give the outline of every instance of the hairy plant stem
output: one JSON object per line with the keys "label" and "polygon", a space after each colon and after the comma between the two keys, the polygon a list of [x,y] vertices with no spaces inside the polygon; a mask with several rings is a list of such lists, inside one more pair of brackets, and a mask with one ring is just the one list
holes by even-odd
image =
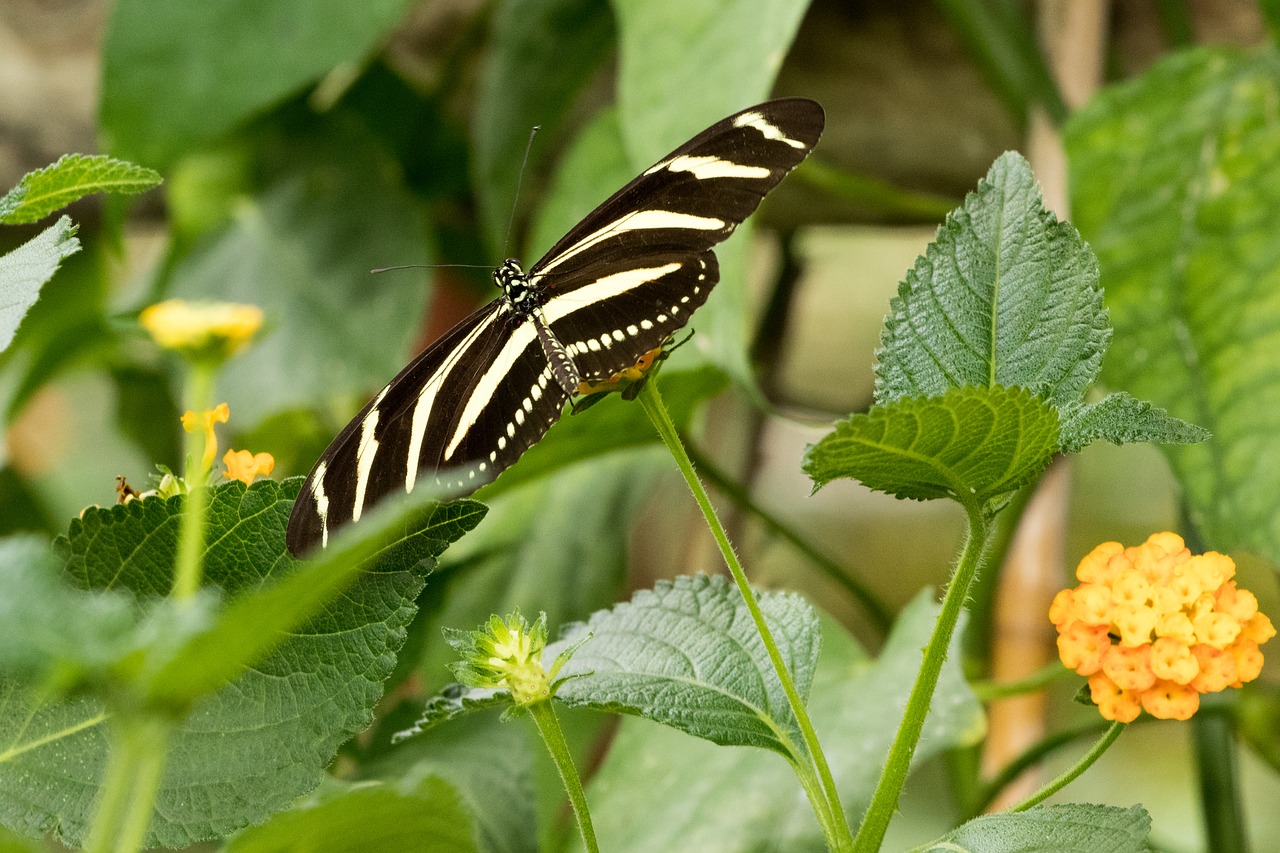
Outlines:
{"label": "hairy plant stem", "polygon": [[1024,811],[1038,804],[1070,783],[1091,766],[1115,741],[1128,724],[1114,721],[1096,744],[1070,768],[1025,800],[1010,809],[1011,813]]}
{"label": "hairy plant stem", "polygon": [[584,791],[551,701],[541,701],[525,707],[532,717],[558,771],[564,785],[576,819],[587,853],[600,853],[594,832]]}
{"label": "hairy plant stem", "polygon": [[[201,553],[204,546],[204,531],[208,497],[208,471],[203,463],[205,448],[205,433],[201,428],[186,433],[184,445],[185,455],[183,476],[188,488],[180,524],[172,596],[180,600],[190,599],[200,589],[202,571]],[[189,410],[199,414],[210,408],[215,370],[208,362],[196,360],[190,364],[185,400]]]}
{"label": "hairy plant stem", "polygon": [[98,804],[85,847],[87,853],[133,853],[143,848],[163,773],[169,739],[173,729],[172,721],[139,711],[112,714],[110,754]]}
{"label": "hairy plant stem", "polygon": [[[830,850],[846,851],[852,849],[852,837],[831,772],[804,704],[792,679],[735,552],[680,439],[653,381],[647,381],[638,396],[644,410],[672,454],[702,513],[755,623],[798,723],[808,755],[806,761],[796,760],[793,764],[811,800]],[[812,774],[816,772],[819,785],[813,785]]]}
{"label": "hairy plant stem", "polygon": [[968,530],[961,554],[943,600],[942,606],[899,727],[874,794],[855,839],[854,850],[860,853],[871,853],[880,849],[888,826],[898,807],[898,803],[944,662],[969,589],[979,569],[993,526],[980,505],[967,501],[964,505],[968,518]]}

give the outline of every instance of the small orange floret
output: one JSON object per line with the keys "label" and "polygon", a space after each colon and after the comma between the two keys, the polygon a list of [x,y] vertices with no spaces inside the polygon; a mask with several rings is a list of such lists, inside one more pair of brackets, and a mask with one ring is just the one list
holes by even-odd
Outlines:
{"label": "small orange floret", "polygon": [[223,455],[223,461],[226,467],[225,477],[230,480],[238,480],[250,486],[257,476],[268,476],[274,469],[275,460],[271,454],[264,452],[254,454],[247,450],[234,451],[230,449]]}
{"label": "small orange floret", "polygon": [[1161,719],[1187,719],[1199,708],[1201,693],[1215,692],[1253,680],[1260,674],[1264,659],[1259,647],[1277,633],[1270,619],[1258,609],[1257,597],[1234,582],[1235,565],[1230,557],[1213,551],[1193,556],[1180,537],[1172,533],[1156,533],[1140,546],[1125,548],[1114,542],[1102,543],[1080,562],[1077,573],[1081,585],[1056,595],[1049,616],[1059,632],[1058,647],[1063,664],[1089,677],[1091,696],[1105,718],[1129,722],[1143,710]]}

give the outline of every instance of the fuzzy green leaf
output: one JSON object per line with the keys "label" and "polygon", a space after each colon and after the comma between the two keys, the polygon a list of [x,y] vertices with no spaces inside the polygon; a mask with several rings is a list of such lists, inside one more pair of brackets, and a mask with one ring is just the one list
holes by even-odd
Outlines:
{"label": "fuzzy green leaf", "polygon": [[[601,848],[616,853],[641,853],[658,850],[687,850],[702,853],[735,853],[746,850],[810,851],[823,849],[821,834],[812,810],[788,765],[763,750],[725,749],[642,719],[624,719],[607,758],[592,780],[588,795]],[[880,656],[871,662],[848,634],[830,619],[824,619],[822,651],[808,706],[853,826],[871,797],[921,659],[921,647],[927,642],[938,612],[929,593],[922,593],[904,610]],[[955,649],[945,665],[913,763],[922,762],[944,749],[977,742],[985,732],[983,711],[961,674]]]}
{"label": "fuzzy green leaf", "polygon": [[[546,650],[548,662],[587,631],[591,636],[562,668],[558,677],[567,678],[556,697],[570,705],[644,716],[718,744],[762,746],[797,761],[805,754],[801,733],[757,631],[736,588],[725,577],[682,576],[636,594],[632,600],[593,615],[589,621]],[[759,602],[802,698],[809,694],[820,643],[817,615],[810,605],[794,593],[771,592],[759,594]]]}
{"label": "fuzzy green leaf", "polygon": [[1102,375],[1110,386],[1167,405],[1170,414],[1207,427],[1215,439],[1200,445],[1165,449],[1206,542],[1219,550],[1250,549],[1280,564],[1280,371],[1280,252],[1274,235],[1280,232],[1280,128],[1273,116],[1280,93],[1280,51],[1270,44],[1257,50],[1201,49],[1172,54],[1136,79],[1104,91],[1072,119],[1066,134],[1076,221],[1098,255],[1117,336]]}
{"label": "fuzzy green leaf", "polygon": [[1095,259],[1074,228],[1044,209],[1040,192],[1025,160],[1016,153],[1003,154],[961,208],[950,214],[934,240],[907,275],[891,305],[876,369],[875,401],[884,403],[909,397],[933,397],[959,386],[1024,386],[1058,407],[1078,401],[1096,376],[1109,335]]}
{"label": "fuzzy green leaf", "polygon": [[25,175],[18,185],[0,200],[0,223],[33,223],[85,196],[96,193],[138,194],[158,185],[162,179],[156,171],[103,155],[67,154],[53,164]]}
{"label": "fuzzy green leaf", "polygon": [[[282,615],[268,612],[299,575],[317,571],[321,585],[334,579],[324,557],[300,570],[284,549],[284,531],[300,478],[283,483],[228,484],[212,491],[205,554],[206,588],[219,591],[230,601],[221,623],[206,609],[206,624],[177,623],[167,616],[172,572],[181,499],[147,499],[105,509],[89,508],[58,543],[67,579],[84,590],[117,592],[135,599],[145,615],[137,633],[154,635],[133,670],[155,699],[178,702],[240,670],[239,678],[201,701],[178,730],[171,747],[148,843],[176,846],[227,833],[261,819],[316,785],[339,744],[367,725],[415,609],[414,601],[431,566],[422,557],[437,554],[482,514],[463,506],[441,507],[433,521],[352,582],[342,594],[284,637],[280,630],[305,612],[287,603]],[[73,845],[83,838],[106,760],[105,709],[96,699],[75,697],[62,700],[5,676],[0,703],[0,738],[10,758],[0,764],[0,821],[29,833],[54,832]],[[382,514],[365,532],[406,523],[403,508]],[[227,632],[260,632],[260,639],[229,639]],[[319,599],[302,594],[303,606],[313,610]],[[181,630],[158,631],[168,623]]]}
{"label": "fuzzy green leaf", "polygon": [[1123,808],[1090,804],[1064,804],[1035,808],[1022,812],[985,815],[966,823],[933,844],[918,848],[924,853],[1146,853],[1151,823],[1150,815],[1139,805]]}
{"label": "fuzzy green leaf", "polygon": [[955,388],[936,398],[901,400],[872,408],[867,414],[856,414],[837,424],[835,431],[807,450],[804,468],[818,488],[838,477],[852,477],[870,488],[905,498],[924,500],[948,497],[964,502],[972,500],[982,503],[1015,490],[1038,474],[1048,463],[1058,444],[1058,414],[1053,408],[1023,388]]}
{"label": "fuzzy green leaf", "polygon": [[103,55],[101,123],[108,150],[117,155],[162,169],[183,154],[222,135],[246,119],[295,94],[344,62],[356,65],[402,17],[410,0],[370,0],[354,5],[344,0],[225,0],[215,3],[174,3],[163,0],[120,0],[113,4]]}
{"label": "fuzzy green leaf", "polygon": [[63,260],[81,248],[75,236],[76,228],[68,217],[63,216],[54,224],[15,250],[0,257],[0,353],[9,347],[23,319],[39,297],[41,288],[50,280]]}
{"label": "fuzzy green leaf", "polygon": [[1074,452],[1099,439],[1105,440],[1118,445],[1142,442],[1153,442],[1165,444],[1190,444],[1208,440],[1211,436],[1207,430],[1169,415],[1166,411],[1134,397],[1125,392],[1116,392],[1095,403],[1067,408],[1064,412],[1061,430],[1061,449],[1065,452]]}

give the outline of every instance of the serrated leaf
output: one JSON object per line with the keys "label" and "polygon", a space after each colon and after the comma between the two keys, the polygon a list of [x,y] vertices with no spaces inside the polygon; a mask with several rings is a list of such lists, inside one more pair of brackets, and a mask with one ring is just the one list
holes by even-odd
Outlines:
{"label": "serrated leaf", "polygon": [[1010,151],[1000,157],[961,208],[953,212],[902,283],[893,301],[877,356],[875,398],[880,404],[909,397],[932,397],[962,386],[1025,386],[1058,407],[1078,401],[1096,375],[1110,334],[1098,279],[1097,261],[1074,228],[1046,211],[1027,162]]}
{"label": "serrated leaf", "polygon": [[[419,555],[401,553],[399,563],[364,572],[346,590],[228,686],[200,701],[175,734],[147,843],[178,846],[227,833],[261,819],[316,785],[339,744],[367,725],[415,609],[413,601],[425,582]],[[0,743],[5,743],[9,758],[0,764],[0,821],[31,834],[54,832],[74,845],[83,838],[106,760],[105,710],[95,699],[54,700],[43,692],[5,677],[0,703]],[[136,596],[143,607],[170,588],[180,500],[151,498],[105,509],[89,508],[60,542],[68,579],[85,589],[116,590]],[[206,585],[219,589],[233,602],[295,569],[284,545],[285,527],[301,478],[283,484],[264,480],[248,488],[235,483],[212,490],[205,557]],[[212,671],[252,656],[253,650],[234,644],[185,659],[194,668],[206,660]],[[459,516],[433,529],[432,554],[466,527]],[[162,697],[188,695],[165,680]],[[402,509],[386,517],[382,523],[404,523]],[[175,638],[179,660],[192,649]]]}
{"label": "serrated leaf", "polygon": [[63,259],[80,250],[80,245],[75,236],[76,228],[68,217],[63,216],[54,224],[15,250],[0,257],[0,353],[7,349],[23,319],[39,297],[41,288],[56,272]]}
{"label": "serrated leaf", "polygon": [[191,299],[229,300],[259,305],[266,314],[266,326],[253,346],[227,363],[218,376],[218,400],[227,400],[239,423],[249,426],[272,414],[345,395],[360,399],[386,382],[407,362],[418,331],[429,291],[425,274],[409,272],[372,278],[368,270],[388,263],[425,263],[422,212],[400,181],[398,170],[382,152],[369,132],[341,118],[317,127],[314,139],[287,138],[272,155],[293,162],[258,194],[240,197],[230,225],[175,263],[169,295]]}
{"label": "serrated leaf", "polygon": [[346,784],[340,792],[332,792],[320,802],[309,803],[277,815],[267,823],[242,832],[223,848],[226,853],[290,853],[301,850],[323,850],[327,853],[367,853],[371,851],[413,850],[430,853],[478,853],[473,823],[460,792],[443,779],[428,776],[410,790],[374,783]]}
{"label": "serrated leaf", "polygon": [[1171,414],[1206,427],[1215,439],[1197,446],[1164,448],[1206,541],[1218,550],[1249,549],[1280,564],[1280,432],[1280,303],[1280,260],[1273,237],[1280,229],[1280,130],[1272,118],[1280,87],[1280,52],[1270,43],[1257,50],[1201,49],[1170,55],[1134,81],[1104,91],[1072,119],[1066,137],[1072,175],[1072,205],[1079,226],[1098,254],[1117,336],[1103,371],[1108,385],[1166,405]]}
{"label": "serrated leaf", "polygon": [[115,154],[163,169],[181,155],[231,130],[235,125],[289,97],[342,63],[357,63],[402,18],[410,0],[371,0],[354,5],[344,0],[280,0],[266,4],[253,0],[228,0],[216,3],[172,3],[153,0],[121,0],[113,4],[104,50],[101,112],[100,119],[107,148]]}
{"label": "serrated leaf", "polygon": [[[687,850],[703,853],[738,853],[745,850],[807,851],[823,849],[821,833],[811,806],[801,793],[790,767],[762,750],[725,749],[642,719],[625,719],[602,766],[591,781],[588,796],[601,848],[616,853]],[[938,612],[928,593],[921,594],[902,612],[880,657],[872,663],[843,628],[824,618],[822,650],[808,706],[853,826],[871,797],[921,659],[921,647],[927,642]],[[943,749],[977,742],[985,732],[983,712],[960,673],[957,654],[951,650],[913,763],[923,762]]]}
{"label": "serrated leaf", "polygon": [[1124,392],[1116,392],[1095,403],[1071,407],[1064,411],[1061,429],[1061,449],[1065,452],[1074,452],[1101,438],[1117,445],[1142,442],[1152,442],[1164,444],[1193,444],[1212,438],[1207,430],[1169,415],[1166,411]]}
{"label": "serrated leaf", "polygon": [[[580,91],[584,88],[614,48],[613,19],[607,4],[589,0],[504,0],[492,11],[492,26],[474,108],[472,163],[484,232],[493,253],[511,250],[502,245],[512,211],[530,131],[535,126],[541,127],[537,141],[528,152],[527,178],[537,175],[557,139]],[[584,183],[597,191],[611,184]]]}
{"label": "serrated leaf", "polygon": [[955,388],[936,398],[905,399],[882,405],[838,423],[834,432],[807,449],[804,467],[818,489],[837,477],[852,477],[870,488],[905,498],[924,500],[949,497],[961,502],[984,502],[1011,492],[1028,482],[1047,465],[1058,444],[1058,414],[1052,407],[1023,388]]}
{"label": "serrated leaf", "polygon": [[1146,853],[1151,823],[1150,815],[1139,805],[1126,808],[1088,804],[1064,804],[1035,808],[1022,812],[985,815],[964,824],[938,841],[917,849],[924,853]]}
{"label": "serrated leaf", "polygon": [[[748,745],[773,750],[794,761],[805,755],[802,737],[784,692],[739,592],[726,578],[700,575],[659,582],[651,591],[639,591],[630,601],[593,615],[587,623],[546,649],[548,661],[587,632],[592,636],[563,667],[559,677],[566,679],[556,696],[568,705],[644,716],[687,733],[723,745]],[[802,699],[809,694],[820,643],[817,615],[810,605],[795,593],[765,592],[757,598]]]}
{"label": "serrated leaf", "polygon": [[0,223],[25,223],[34,222],[85,196],[96,193],[138,194],[159,184],[163,178],[155,171],[104,155],[67,154],[49,166],[27,174],[0,202]]}

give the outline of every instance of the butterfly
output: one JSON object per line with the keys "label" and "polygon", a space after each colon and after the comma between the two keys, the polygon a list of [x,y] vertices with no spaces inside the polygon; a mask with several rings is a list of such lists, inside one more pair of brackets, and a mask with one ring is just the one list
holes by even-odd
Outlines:
{"label": "butterfly", "polygon": [[526,272],[515,258],[506,260],[492,273],[501,295],[465,319],[422,352],[384,387],[334,439],[307,477],[292,510],[285,541],[292,554],[301,555],[393,493],[411,491],[420,481],[433,480],[457,491],[478,487],[509,467],[553,425],[582,382],[600,382],[633,365],[686,324],[720,278],[713,247],[728,237],[778,183],[809,154],[824,129],[824,110],[812,99],[778,99],[747,108],[714,124],[654,164],[588,214]]}

